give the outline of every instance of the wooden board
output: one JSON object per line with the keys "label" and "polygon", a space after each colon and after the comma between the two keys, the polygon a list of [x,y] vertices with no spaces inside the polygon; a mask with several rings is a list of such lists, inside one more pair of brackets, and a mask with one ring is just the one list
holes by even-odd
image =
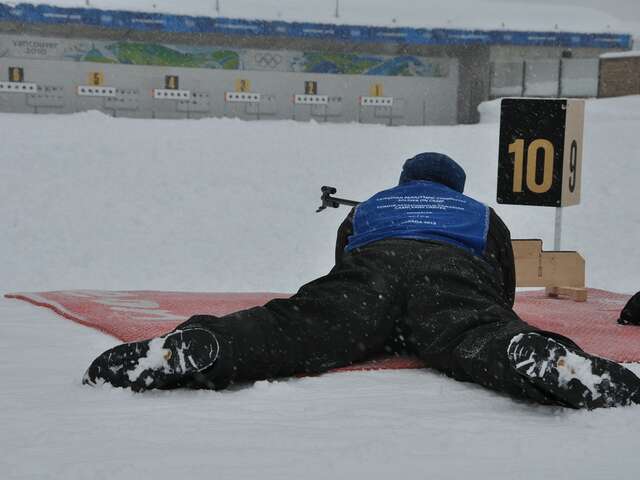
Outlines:
{"label": "wooden board", "polygon": [[539,239],[512,240],[516,270],[516,287],[545,287],[549,296],[567,295],[577,301],[586,301],[585,274],[585,259],[576,251],[543,251],[543,242]]}

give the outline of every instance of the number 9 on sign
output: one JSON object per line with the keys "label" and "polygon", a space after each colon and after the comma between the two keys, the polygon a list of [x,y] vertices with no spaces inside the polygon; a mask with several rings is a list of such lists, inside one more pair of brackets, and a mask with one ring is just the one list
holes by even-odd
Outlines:
{"label": "number 9 on sign", "polygon": [[576,140],[573,140],[571,144],[570,155],[570,163],[569,168],[570,166],[569,189],[571,193],[575,192],[576,187],[577,169],[578,153],[578,149]]}

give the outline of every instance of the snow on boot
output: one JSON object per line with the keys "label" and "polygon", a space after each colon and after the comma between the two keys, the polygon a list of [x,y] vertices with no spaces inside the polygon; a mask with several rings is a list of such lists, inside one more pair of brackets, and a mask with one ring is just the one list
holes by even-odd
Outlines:
{"label": "snow on boot", "polygon": [[140,391],[157,388],[165,388],[180,384],[181,381],[188,381],[193,376],[211,367],[219,356],[219,345],[217,339],[210,331],[200,328],[190,328],[181,330],[176,330],[164,336],[138,342],[121,344],[101,354],[90,366],[83,378],[83,384],[96,385],[107,383],[117,387],[130,388],[135,391]]}
{"label": "snow on boot", "polygon": [[622,310],[619,318],[617,322],[623,325],[640,325],[640,292],[638,292],[630,298],[630,299]]}
{"label": "snow on boot", "polygon": [[623,366],[603,358],[591,356],[580,350],[574,351],[552,338],[536,333],[527,333],[514,336],[507,349],[507,354],[513,368],[539,388],[548,393],[564,404],[573,408],[585,408],[589,409],[627,405],[640,402],[640,379]]}

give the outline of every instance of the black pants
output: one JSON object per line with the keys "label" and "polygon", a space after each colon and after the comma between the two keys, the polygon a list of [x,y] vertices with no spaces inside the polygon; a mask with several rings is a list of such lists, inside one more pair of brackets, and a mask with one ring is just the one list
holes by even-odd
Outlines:
{"label": "black pants", "polygon": [[[221,342],[221,356],[216,366],[208,375],[213,385],[222,388],[232,382],[280,377],[303,373],[317,373],[363,360],[384,352],[402,350],[417,355],[430,367],[458,380],[474,382],[495,390],[544,403],[556,403],[509,367],[506,353],[509,342],[516,334],[538,330],[520,319],[502,297],[495,273],[484,261],[458,248],[440,243],[397,239],[374,242],[346,255],[343,262],[327,275],[305,285],[289,299],[275,299],[265,305],[220,317],[197,315],[188,320],[186,324],[198,324],[213,331]],[[569,339],[549,333],[567,344],[575,346]]]}

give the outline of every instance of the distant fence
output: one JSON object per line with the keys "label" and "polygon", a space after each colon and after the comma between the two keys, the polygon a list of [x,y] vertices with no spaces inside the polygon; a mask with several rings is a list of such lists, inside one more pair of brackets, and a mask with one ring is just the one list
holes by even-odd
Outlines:
{"label": "distant fence", "polygon": [[497,62],[492,64],[491,84],[490,94],[492,98],[511,96],[555,97],[595,97],[598,93],[599,60],[595,58],[582,59],[564,58],[559,60],[555,59],[547,60],[504,62]]}
{"label": "distant fence", "polygon": [[159,31],[177,33],[236,35],[266,37],[283,37],[317,39],[363,43],[395,43],[423,45],[513,45],[585,48],[631,49],[632,37],[626,34],[600,34],[557,32],[485,31],[479,30],[397,28],[273,21],[248,20],[224,18],[200,17],[153,13],[101,10],[90,8],[62,8],[45,5],[20,4],[14,5],[0,4],[0,22],[6,22],[55,25],[59,24],[155,32]]}

